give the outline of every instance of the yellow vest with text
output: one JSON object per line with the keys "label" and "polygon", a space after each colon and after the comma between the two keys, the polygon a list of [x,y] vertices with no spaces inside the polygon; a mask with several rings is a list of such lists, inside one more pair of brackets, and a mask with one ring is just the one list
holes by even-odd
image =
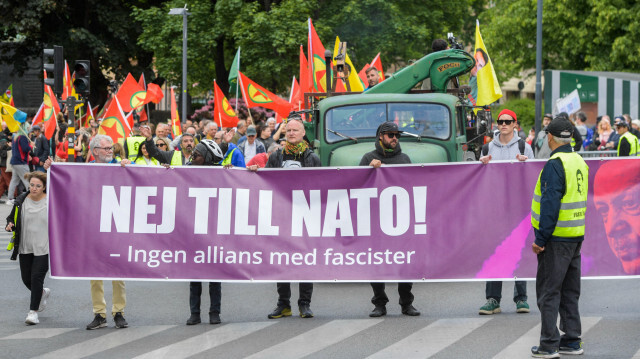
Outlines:
{"label": "yellow vest with text", "polygon": [[172,166],[183,166],[182,153],[181,151],[174,151],[170,164]]}
{"label": "yellow vest with text", "polygon": [[[561,200],[561,204],[557,223],[553,232],[553,236],[562,237],[575,237],[584,236],[585,230],[585,216],[587,204],[588,180],[588,167],[582,157],[576,153],[559,152],[550,157],[550,160],[559,158],[564,168],[565,176],[566,192]],[[542,174],[541,170],[535,189],[531,207],[531,221],[532,225],[535,229],[539,229],[540,211],[540,201],[542,196],[540,179]]]}
{"label": "yellow vest with text", "polygon": [[137,157],[140,145],[146,141],[146,138],[142,136],[132,136],[134,137],[129,137],[125,139],[126,144],[127,148],[128,158],[133,161],[136,157]]}
{"label": "yellow vest with text", "polygon": [[623,138],[627,139],[630,145],[630,151],[629,156],[640,156],[640,147],[639,142],[637,137],[630,132],[628,131],[622,135],[618,142],[617,155],[620,156],[620,146]]}

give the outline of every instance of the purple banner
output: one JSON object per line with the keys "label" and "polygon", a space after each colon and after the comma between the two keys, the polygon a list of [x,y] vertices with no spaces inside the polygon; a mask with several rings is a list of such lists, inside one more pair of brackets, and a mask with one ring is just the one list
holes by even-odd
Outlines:
{"label": "purple banner", "polygon": [[[255,173],[244,170],[206,167],[157,167],[106,165],[54,164],[49,173],[49,219],[51,275],[58,278],[87,278],[161,280],[282,281],[375,281],[470,280],[487,278],[520,279],[535,278],[537,259],[530,249],[534,238],[530,222],[530,208],[533,189],[545,161],[528,161],[524,163],[506,162],[395,166],[374,169],[369,167],[261,170]],[[589,189],[585,239],[582,249],[582,277],[640,276],[640,159],[589,160]]]}

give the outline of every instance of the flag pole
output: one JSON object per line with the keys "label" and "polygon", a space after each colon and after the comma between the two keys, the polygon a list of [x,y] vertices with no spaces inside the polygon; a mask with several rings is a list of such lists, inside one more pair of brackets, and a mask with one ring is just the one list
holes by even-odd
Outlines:
{"label": "flag pole", "polygon": [[[236,83],[236,97],[235,112],[237,115],[238,111],[238,94],[239,88]],[[241,49],[239,46],[238,51],[238,73],[240,70],[240,55]]]}

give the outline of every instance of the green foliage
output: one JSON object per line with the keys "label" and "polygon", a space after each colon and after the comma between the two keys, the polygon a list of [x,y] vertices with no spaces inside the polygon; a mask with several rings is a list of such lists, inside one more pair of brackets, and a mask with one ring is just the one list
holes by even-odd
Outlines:
{"label": "green foliage", "polygon": [[[543,2],[543,69],[640,72],[640,45],[637,40],[640,36],[640,23],[636,20],[640,10],[640,2],[633,0],[556,0]],[[482,36],[493,60],[500,81],[520,74],[521,69],[535,68],[536,48],[536,30],[537,0],[502,0],[495,2],[495,6],[489,8],[480,15]]]}
{"label": "green foliage", "polygon": [[[514,111],[517,117],[521,127],[527,133],[534,126],[535,118],[535,101],[530,99],[511,99],[499,106],[494,110],[492,107],[492,113],[493,117],[497,120],[498,115],[504,108]],[[542,112],[544,113],[544,108]]]}

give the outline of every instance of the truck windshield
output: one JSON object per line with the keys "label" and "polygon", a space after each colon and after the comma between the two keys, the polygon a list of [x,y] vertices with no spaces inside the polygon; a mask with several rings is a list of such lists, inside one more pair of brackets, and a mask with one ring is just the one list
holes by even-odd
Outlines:
{"label": "truck windshield", "polygon": [[384,121],[393,121],[397,123],[400,130],[425,137],[440,139],[449,139],[451,130],[449,109],[445,106],[440,104],[418,103],[374,103],[370,104],[361,104],[332,108],[325,115],[325,134],[328,144],[346,139],[328,131],[329,129],[354,138],[375,137],[377,127]]}

